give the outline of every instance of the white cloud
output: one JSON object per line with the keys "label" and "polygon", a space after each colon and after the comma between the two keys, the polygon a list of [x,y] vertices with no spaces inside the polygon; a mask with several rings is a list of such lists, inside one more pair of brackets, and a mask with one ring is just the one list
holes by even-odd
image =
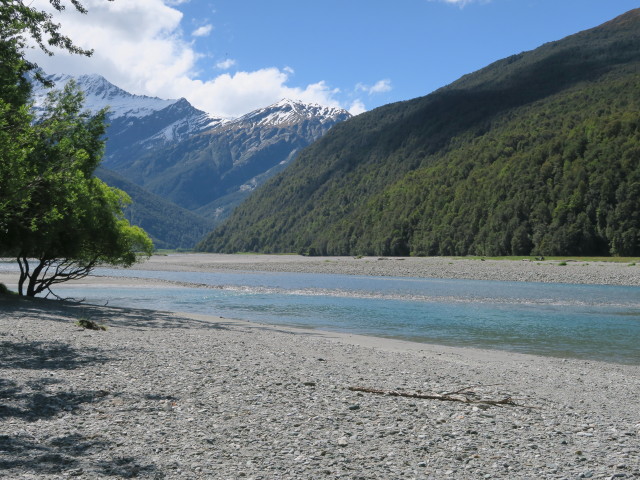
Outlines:
{"label": "white cloud", "polygon": [[377,82],[373,85],[367,85],[359,82],[356,86],[356,91],[366,92],[370,95],[387,92],[392,90],[391,81],[388,79],[384,79]]}
{"label": "white cloud", "polygon": [[216,63],[216,68],[217,68],[221,70],[227,70],[236,65],[237,64],[236,60],[230,59],[226,59],[224,60]]}
{"label": "white cloud", "polygon": [[208,36],[211,32],[213,30],[213,26],[209,24],[208,25],[204,25],[196,29],[196,30],[192,32],[192,36],[197,37],[201,37]]}
{"label": "white cloud", "polygon": [[177,91],[190,91],[188,98],[196,107],[225,116],[237,116],[250,111],[276,102],[284,98],[298,99],[307,102],[333,106],[340,106],[334,95],[339,92],[327,86],[323,81],[303,87],[291,87],[287,85],[289,77],[288,73],[276,68],[266,68],[260,70],[249,72],[242,71],[231,74],[226,73],[208,81],[193,80],[184,77],[173,84],[165,87]]}
{"label": "white cloud", "polygon": [[361,100],[354,100],[348,110],[353,116],[358,115],[365,112],[367,110],[364,104]]}
{"label": "white cloud", "polygon": [[[198,79],[197,61],[201,58],[193,44],[183,39],[181,27],[182,14],[163,0],[142,0],[107,2],[103,0],[86,0],[82,2],[90,12],[86,15],[80,15],[69,8],[62,14],[56,14],[55,20],[60,22],[64,33],[70,36],[81,47],[94,49],[94,55],[90,58],[69,55],[65,52],[56,52],[56,56],[48,57],[35,49],[28,55],[47,72],[76,74],[98,73],[117,85],[133,93],[170,98],[186,97],[194,106],[215,115],[235,117],[285,98],[290,98],[332,106],[340,106],[337,96],[339,90],[332,88],[322,81],[302,86],[291,86],[289,82],[294,72],[291,67],[277,68],[264,68],[254,71],[240,71],[233,74],[225,73],[211,79]],[[48,0],[34,0],[34,6],[44,9],[49,6]],[[231,67],[233,59],[221,62],[220,67]]]}

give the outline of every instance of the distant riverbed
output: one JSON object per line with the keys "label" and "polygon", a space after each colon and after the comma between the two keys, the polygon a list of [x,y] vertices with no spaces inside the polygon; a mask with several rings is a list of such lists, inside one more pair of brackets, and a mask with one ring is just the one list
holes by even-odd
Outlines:
{"label": "distant riverbed", "polygon": [[266,265],[270,271],[250,270],[260,263],[247,264],[247,270],[209,267],[209,271],[160,270],[157,260],[152,269],[98,269],[93,281],[79,285],[64,284],[57,289],[61,296],[85,299],[88,303],[214,315],[263,323],[403,339],[419,342],[502,350],[560,357],[591,359],[626,364],[640,364],[640,287],[633,286],[405,277],[325,273],[278,272]]}
{"label": "distant riverbed", "polygon": [[559,284],[470,280],[356,276],[329,274],[247,272],[216,273],[127,271],[100,270],[100,274],[165,280],[184,284],[138,288],[64,287],[64,295],[85,299],[91,303],[108,303],[113,306],[133,307],[208,314],[272,324],[311,327],[316,329],[399,338],[422,342],[505,350],[562,357],[574,357],[640,365],[640,287]]}

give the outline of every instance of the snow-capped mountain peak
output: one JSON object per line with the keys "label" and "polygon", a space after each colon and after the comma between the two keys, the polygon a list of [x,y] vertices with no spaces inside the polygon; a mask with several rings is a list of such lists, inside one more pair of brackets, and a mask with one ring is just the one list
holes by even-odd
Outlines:
{"label": "snow-capped mountain peak", "polygon": [[[107,135],[110,140],[107,145],[104,163],[110,165],[116,157],[124,158],[137,152],[145,152],[155,148],[175,143],[224,124],[226,120],[213,117],[194,107],[184,98],[167,100],[149,96],[132,94],[111,83],[98,74],[74,76],[60,74],[44,76],[54,84],[54,88],[62,89],[70,80],[74,80],[85,95],[84,108],[94,113],[108,106],[107,119],[109,124]],[[33,82],[33,99],[36,112],[42,109],[50,89],[37,82]]]}
{"label": "snow-capped mountain peak", "polygon": [[[132,94],[114,85],[103,77],[96,74],[75,77],[68,75],[58,74],[45,77],[54,83],[56,88],[60,89],[73,78],[85,94],[85,106],[88,110],[97,111],[108,106],[110,119],[125,117],[145,117],[176,103],[176,100],[166,100],[158,98]],[[34,91],[35,104],[36,108],[42,105],[49,90],[39,84],[34,84]]]}
{"label": "snow-capped mountain peak", "polygon": [[[116,182],[120,179],[127,183],[114,184],[128,191],[141,207],[131,207],[131,221],[143,227],[166,246],[180,246],[189,233],[182,234],[177,227],[164,231],[166,212],[165,200],[207,217],[206,225],[223,219],[258,186],[285,168],[303,149],[326,133],[334,125],[352,116],[345,110],[286,99],[234,119],[216,118],[196,108],[185,99],[169,100],[132,94],[112,84],[101,75],[84,75],[77,77],[57,75],[48,77],[59,91],[72,78],[85,93],[85,108],[95,113],[108,105],[105,152],[102,164],[104,177]],[[33,97],[36,116],[41,111],[49,89],[33,81]],[[145,200],[145,191],[162,197],[163,203],[154,198]]]}
{"label": "snow-capped mountain peak", "polygon": [[233,121],[232,123],[243,124],[250,124],[258,126],[281,126],[294,124],[312,118],[316,120],[323,119],[334,121],[339,120],[344,120],[352,116],[345,110],[340,108],[324,106],[313,103],[306,103],[299,101],[288,99],[283,99],[278,102],[266,107],[251,112]]}

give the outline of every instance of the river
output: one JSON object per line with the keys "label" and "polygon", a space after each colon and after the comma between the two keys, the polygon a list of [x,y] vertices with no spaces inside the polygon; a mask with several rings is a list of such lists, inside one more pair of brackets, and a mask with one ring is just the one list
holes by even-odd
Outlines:
{"label": "river", "polygon": [[206,314],[265,323],[395,338],[421,342],[504,350],[569,358],[578,358],[628,364],[640,364],[640,287],[459,280],[294,273],[239,272],[206,273],[97,269],[97,275],[161,279],[179,283],[138,287],[60,286],[57,291],[64,296],[84,299],[90,303]]}

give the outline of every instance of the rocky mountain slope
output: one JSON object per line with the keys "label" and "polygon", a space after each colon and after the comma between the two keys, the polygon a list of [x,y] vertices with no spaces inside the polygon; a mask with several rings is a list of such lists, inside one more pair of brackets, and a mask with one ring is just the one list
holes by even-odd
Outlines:
{"label": "rocky mountain slope", "polygon": [[322,136],[334,125],[349,118],[350,114],[344,110],[284,100],[275,104],[230,121],[164,149],[137,158],[127,166],[118,166],[119,172],[150,191],[209,218],[219,219],[225,217],[231,209],[267,179],[287,166],[301,150]]}
{"label": "rocky mountain slope", "polygon": [[529,255],[640,255],[640,150],[640,8],[600,26],[496,62],[424,97],[384,106],[340,124],[308,149],[288,168],[257,191],[198,247],[205,251],[295,252],[325,255]]}
{"label": "rocky mountain slope", "polygon": [[[103,165],[116,171],[122,165],[128,164],[130,159],[154,150],[163,148],[191,137],[207,129],[222,125],[227,121],[222,118],[215,118],[193,107],[185,99],[171,100],[132,94],[107,81],[103,76],[93,74],[74,77],[67,75],[51,75],[47,77],[59,88],[73,78],[85,94],[85,103],[87,110],[96,111],[109,106],[108,120],[109,126],[107,134],[108,138]],[[34,95],[37,108],[44,100],[47,90],[37,83]]]}
{"label": "rocky mountain slope", "polygon": [[[195,108],[185,99],[169,100],[130,94],[98,75],[83,75],[74,79],[85,93],[87,109],[94,111],[109,106],[106,150],[99,176],[108,183],[127,191],[136,203],[128,212],[132,222],[145,228],[158,246],[172,248],[193,246],[200,236],[212,229],[216,222],[225,217],[257,186],[284,168],[305,147],[325,134],[333,125],[350,117],[345,110],[285,100],[234,119],[217,118]],[[41,105],[47,90],[36,83],[34,95],[36,110]],[[49,76],[59,88],[73,77],[66,75]],[[183,232],[178,234],[177,224]],[[131,215],[131,209],[138,213]]]}

